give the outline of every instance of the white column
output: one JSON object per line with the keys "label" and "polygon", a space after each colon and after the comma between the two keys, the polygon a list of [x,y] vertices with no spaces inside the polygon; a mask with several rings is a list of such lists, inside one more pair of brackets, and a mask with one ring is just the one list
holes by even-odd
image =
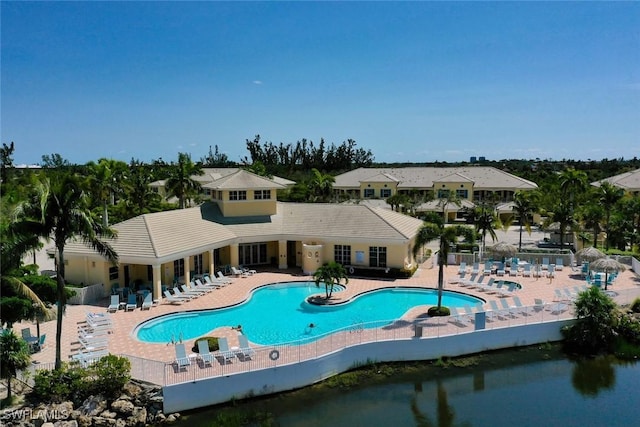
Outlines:
{"label": "white column", "polygon": [[152,265],[153,287],[153,299],[162,300],[162,293],[161,286],[162,282],[161,273],[161,265]]}
{"label": "white column", "polygon": [[214,277],[215,273],[214,254],[214,250],[210,250],[208,251],[209,257],[209,275],[212,277]]}
{"label": "white column", "polygon": [[184,276],[185,284],[186,284],[190,283],[191,279],[190,274],[190,261],[189,263],[190,257],[188,256],[186,257],[184,257]]}
{"label": "white column", "polygon": [[236,267],[240,266],[239,265],[239,245],[236,243],[232,243],[234,244],[230,244],[230,265]]}

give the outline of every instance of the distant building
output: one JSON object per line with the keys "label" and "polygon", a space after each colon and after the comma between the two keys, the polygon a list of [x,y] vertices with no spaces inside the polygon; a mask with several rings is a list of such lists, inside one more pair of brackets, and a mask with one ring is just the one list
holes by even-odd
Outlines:
{"label": "distant building", "polygon": [[478,203],[490,200],[494,203],[507,203],[513,201],[515,192],[533,190],[538,188],[537,184],[495,168],[486,166],[470,166],[468,167],[419,167],[397,168],[361,168],[336,176],[333,187],[335,191],[355,199],[385,199],[395,194],[419,195],[424,196],[431,194],[434,200],[416,207],[416,211],[430,211],[443,212],[442,204],[438,199],[447,198],[449,194],[455,193],[462,205],[449,204],[445,207],[447,220],[449,222],[462,220],[463,208],[472,208]]}
{"label": "distant building", "polygon": [[598,187],[600,186],[602,182],[608,182],[613,185],[624,190],[627,193],[633,195],[640,195],[640,169],[632,171],[613,176],[602,180],[591,183],[591,185]]}

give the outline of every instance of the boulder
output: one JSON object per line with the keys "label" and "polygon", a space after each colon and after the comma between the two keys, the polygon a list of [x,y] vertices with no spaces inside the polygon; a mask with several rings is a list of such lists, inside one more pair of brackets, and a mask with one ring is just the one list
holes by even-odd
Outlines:
{"label": "boulder", "polygon": [[127,400],[119,400],[114,401],[111,405],[111,409],[117,413],[127,416],[131,415],[133,413],[135,406],[131,401]]}
{"label": "boulder", "polygon": [[145,426],[147,418],[147,412],[146,408],[142,407],[136,407],[133,412],[131,416],[127,418],[126,425],[129,426]]}
{"label": "boulder", "polygon": [[107,402],[102,396],[98,395],[99,396],[91,396],[85,400],[79,408],[78,408],[83,415],[87,415],[91,417],[96,416],[105,410],[107,406]]}

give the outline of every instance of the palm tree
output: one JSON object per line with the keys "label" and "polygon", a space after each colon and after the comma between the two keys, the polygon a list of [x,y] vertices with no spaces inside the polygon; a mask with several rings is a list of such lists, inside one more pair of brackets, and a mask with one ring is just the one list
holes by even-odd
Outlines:
{"label": "palm tree", "polygon": [[568,197],[571,208],[575,208],[576,199],[576,195],[581,196],[587,188],[587,175],[585,172],[577,170],[573,168],[569,168],[560,174],[560,190],[563,197]]}
{"label": "palm tree", "polygon": [[90,191],[94,199],[101,202],[103,211],[102,216],[103,224],[104,228],[109,226],[108,211],[109,204],[113,205],[115,202],[115,195],[123,191],[121,185],[125,177],[127,166],[124,162],[111,159],[101,158],[98,163],[90,162],[87,165],[90,173],[88,177]]}
{"label": "palm tree", "polygon": [[467,242],[474,242],[475,234],[472,228],[460,225],[446,226],[427,222],[423,224],[418,233],[412,250],[414,259],[421,248],[426,244],[435,240],[439,240],[438,259],[438,264],[439,268],[438,275],[438,301],[436,309],[436,313],[441,313],[442,295],[444,283],[444,267],[448,262],[447,258],[451,247],[458,239],[458,237],[464,237]]}
{"label": "palm tree", "polygon": [[549,216],[545,222],[545,226],[549,226],[553,223],[558,223],[560,238],[560,247],[564,249],[564,236],[567,228],[574,229],[575,227],[575,220],[571,204],[564,200],[560,200],[556,205],[553,212],[549,212]]}
{"label": "palm tree", "polygon": [[476,232],[482,235],[482,252],[484,253],[486,249],[486,236],[488,233],[494,243],[498,238],[495,229],[497,225],[497,221],[495,213],[491,210],[486,209],[484,206],[480,208],[475,208],[479,211],[476,214],[475,224],[475,228]]}
{"label": "palm tree", "polygon": [[10,403],[12,395],[11,380],[16,376],[17,372],[29,366],[30,362],[30,355],[27,342],[15,335],[12,330],[4,330],[0,336],[0,377],[7,380],[7,399]]}
{"label": "palm tree", "polygon": [[393,211],[401,211],[400,207],[402,206],[407,207],[411,202],[410,197],[404,194],[396,193],[386,199],[386,203],[390,205]]}
{"label": "palm tree", "polygon": [[177,165],[172,165],[169,176],[166,181],[167,198],[174,196],[178,198],[180,208],[184,209],[186,204],[186,200],[189,200],[199,192],[201,187],[199,183],[191,177],[196,176],[200,176],[204,174],[201,167],[193,163],[190,157],[187,153],[179,153]]}
{"label": "palm tree", "polygon": [[533,193],[525,192],[515,192],[513,210],[518,217],[519,221],[519,240],[518,251],[521,251],[522,245],[522,235],[523,227],[531,235],[531,222],[532,216],[536,211],[535,202]]}
{"label": "palm tree", "polygon": [[132,160],[129,165],[129,175],[128,184],[126,187],[127,195],[126,199],[127,207],[127,211],[134,216],[149,212],[151,206],[157,206],[161,198],[149,185],[152,181],[152,177],[149,170],[140,162]]}
{"label": "palm tree", "polygon": [[326,201],[330,200],[332,194],[333,186],[335,179],[332,175],[323,173],[315,168],[311,168],[312,176],[308,186],[311,192],[314,201]]}
{"label": "palm tree", "polygon": [[447,223],[446,209],[448,205],[453,204],[460,208],[461,204],[461,200],[459,196],[455,193],[451,191],[446,191],[445,194],[440,195],[443,197],[438,197],[437,206],[442,209],[442,214],[444,222]]}
{"label": "palm tree", "polygon": [[347,285],[349,281],[346,270],[343,265],[334,261],[332,261],[320,267],[319,267],[313,275],[316,286],[320,287],[320,282],[324,283],[326,295],[326,300],[330,299],[332,294],[334,285],[339,285],[343,279]]}
{"label": "palm tree", "polygon": [[588,203],[582,207],[579,213],[579,216],[585,228],[593,231],[593,247],[597,248],[598,236],[602,230],[601,225],[605,215],[604,207],[597,203]]}
{"label": "palm tree", "polygon": [[64,254],[66,243],[73,239],[79,239],[112,262],[117,263],[118,258],[116,253],[110,245],[101,238],[106,237],[115,237],[115,232],[109,228],[95,222],[90,214],[82,180],[78,175],[67,173],[53,173],[50,178],[45,176],[35,184],[35,196],[23,204],[17,209],[13,227],[19,232],[25,234],[29,232],[33,235],[48,239],[52,238],[55,246],[57,256],[56,269],[57,316],[56,335],[56,352],[55,369],[61,369],[61,343],[63,314],[66,303],[65,280],[65,265]]}
{"label": "palm tree", "polygon": [[611,212],[613,208],[624,195],[624,190],[611,184],[611,183],[605,181],[600,184],[600,195],[599,200],[605,211],[605,231],[607,235],[606,244],[606,249],[609,250],[610,238],[609,240]]}

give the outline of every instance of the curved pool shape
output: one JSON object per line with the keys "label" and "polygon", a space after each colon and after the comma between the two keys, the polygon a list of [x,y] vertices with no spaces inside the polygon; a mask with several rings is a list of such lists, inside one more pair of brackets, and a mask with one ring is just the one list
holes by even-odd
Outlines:
{"label": "curved pool shape", "polygon": [[[400,288],[390,288],[372,291],[361,295],[346,303],[333,306],[315,306],[305,301],[308,296],[325,292],[323,288],[316,287],[314,282],[292,282],[264,286],[254,291],[248,300],[241,304],[225,308],[178,313],[158,317],[142,323],[133,332],[141,342],[166,343],[180,339],[187,340],[203,336],[216,328],[242,325],[243,332],[251,342],[261,345],[272,345],[300,341],[299,343],[312,341],[329,332],[352,325],[374,321],[399,319],[412,307],[423,305],[431,306],[437,304],[437,291],[432,289]],[[444,291],[442,304],[446,306],[455,306],[460,307],[466,304],[474,304],[483,300],[464,294]]]}

